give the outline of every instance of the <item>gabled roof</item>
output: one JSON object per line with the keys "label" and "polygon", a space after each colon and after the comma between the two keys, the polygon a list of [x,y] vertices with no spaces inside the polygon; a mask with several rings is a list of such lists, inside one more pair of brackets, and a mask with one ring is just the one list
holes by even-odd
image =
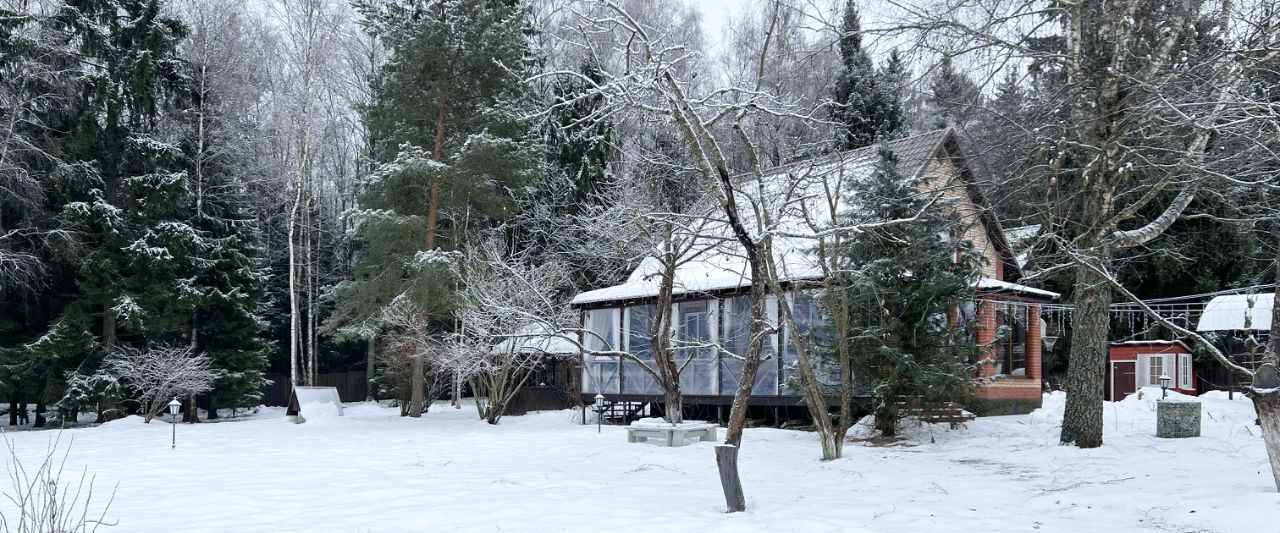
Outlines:
{"label": "gabled roof", "polygon": [[[830,190],[841,190],[853,181],[870,178],[880,158],[875,145],[781,166],[764,179],[766,193],[759,195],[765,202],[773,202],[771,211],[778,213],[775,225],[779,233],[808,234],[812,232],[806,220],[829,220],[831,209],[824,195]],[[973,174],[961,153],[953,130],[945,129],[908,137],[887,143],[898,159],[898,170],[903,176],[920,177],[932,160],[946,158],[957,168],[969,199],[978,209],[978,217],[1004,265],[1007,280],[1015,281],[1021,277],[1017,263],[998,223],[989,209]],[[676,271],[675,294],[703,293],[739,288],[748,285],[750,273],[740,247],[733,239],[726,224],[721,223],[703,229],[707,236],[696,257],[681,264]],[[658,260],[649,257],[620,285],[584,292],[573,299],[573,305],[641,299],[656,296],[658,291]],[[775,262],[783,281],[820,280],[822,272],[809,250],[814,246],[814,240],[780,235],[774,237]],[[857,209],[840,198],[836,209]],[[744,218],[753,218],[753,214],[744,212]]]}

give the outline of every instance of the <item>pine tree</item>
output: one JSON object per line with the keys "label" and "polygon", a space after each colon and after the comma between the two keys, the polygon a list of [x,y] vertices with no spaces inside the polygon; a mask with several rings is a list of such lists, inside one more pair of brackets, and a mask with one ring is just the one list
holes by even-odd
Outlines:
{"label": "pine tree", "polygon": [[[388,59],[373,79],[373,103],[365,112],[377,167],[360,182],[356,237],[359,248],[352,281],[341,286],[335,322],[359,323],[368,319],[397,297],[408,298],[423,311],[423,327],[449,327],[455,281],[445,265],[476,231],[513,215],[516,207],[512,193],[536,176],[537,154],[529,142],[533,128],[523,117],[530,114],[531,98],[521,78],[530,61],[523,7],[519,1],[449,0],[434,2],[403,0],[396,2],[361,2],[358,7],[364,16],[366,30],[388,48]],[[417,397],[409,414],[417,417],[421,408]]]}
{"label": "pine tree", "polygon": [[831,113],[832,119],[842,125],[839,144],[842,149],[850,149],[868,146],[882,139],[891,139],[899,135],[904,127],[902,103],[897,97],[905,69],[897,53],[892,54],[884,71],[878,71],[866,50],[862,46],[862,36],[858,11],[854,0],[847,0],[843,12],[839,46],[842,68],[834,90],[833,99],[835,103]]}
{"label": "pine tree", "polygon": [[[952,324],[953,308],[973,297],[973,288],[979,271],[978,256],[967,241],[957,242],[954,237],[959,234],[957,221],[944,208],[932,207],[915,221],[884,226],[858,235],[845,242],[840,251],[843,293],[834,300],[846,307],[849,318],[849,331],[831,337],[844,340],[854,357],[854,376],[869,385],[878,428],[887,436],[894,434],[900,414],[897,404],[902,397],[917,399],[927,404],[962,400],[971,392],[972,382],[966,363],[976,352],[975,346],[966,342],[963,329]],[[879,164],[871,177],[850,187],[847,200],[859,210],[846,216],[849,223],[911,219],[931,202],[920,178],[908,178],[899,173],[897,157],[882,145]]]}

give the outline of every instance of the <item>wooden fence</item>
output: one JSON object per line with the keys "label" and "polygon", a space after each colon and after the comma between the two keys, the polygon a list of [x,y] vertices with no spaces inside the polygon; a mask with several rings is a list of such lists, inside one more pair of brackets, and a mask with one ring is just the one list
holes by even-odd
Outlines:
{"label": "wooden fence", "polygon": [[[368,391],[368,385],[364,371],[351,371],[347,372],[327,373],[318,374],[315,386],[332,386],[337,388],[340,399],[344,402],[358,402],[366,399]],[[263,387],[261,403],[266,406],[281,407],[287,405],[289,397],[289,376],[284,374],[267,374],[266,378],[273,382]]]}

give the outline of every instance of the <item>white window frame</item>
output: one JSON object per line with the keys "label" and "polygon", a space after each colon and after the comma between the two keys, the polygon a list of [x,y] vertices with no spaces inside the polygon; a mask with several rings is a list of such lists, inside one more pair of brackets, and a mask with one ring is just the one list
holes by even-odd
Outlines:
{"label": "white window frame", "polygon": [[1153,358],[1159,358],[1161,365],[1161,372],[1167,375],[1175,361],[1173,354],[1139,354],[1136,356],[1137,364],[1135,375],[1137,389],[1150,386],[1159,386],[1158,376],[1161,374],[1151,375],[1151,362]]}
{"label": "white window frame", "polygon": [[1178,373],[1177,378],[1178,388],[1184,390],[1192,390],[1192,380],[1193,366],[1192,355],[1188,353],[1182,353],[1178,355]]}

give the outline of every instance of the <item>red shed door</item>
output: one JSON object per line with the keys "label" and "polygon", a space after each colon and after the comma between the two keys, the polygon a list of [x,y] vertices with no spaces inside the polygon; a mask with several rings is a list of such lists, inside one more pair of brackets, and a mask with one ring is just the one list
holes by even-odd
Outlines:
{"label": "red shed door", "polygon": [[1136,361],[1117,361],[1112,363],[1111,396],[1111,401],[1117,401],[1136,391]]}

